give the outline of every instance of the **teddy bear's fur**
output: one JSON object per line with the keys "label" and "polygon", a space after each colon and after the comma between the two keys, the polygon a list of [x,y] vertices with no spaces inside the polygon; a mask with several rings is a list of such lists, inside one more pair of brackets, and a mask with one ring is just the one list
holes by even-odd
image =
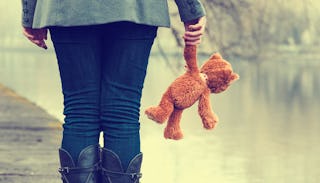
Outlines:
{"label": "teddy bear's fur", "polygon": [[161,124],[165,122],[168,118],[168,122],[164,132],[164,137],[169,139],[180,140],[183,136],[180,126],[180,121],[183,110],[193,105],[197,101],[199,100],[198,111],[205,129],[213,129],[218,121],[218,117],[212,110],[209,97],[210,93],[219,93],[226,90],[232,82],[239,78],[238,74],[234,73],[230,64],[226,60],[222,59],[221,55],[217,53],[212,55],[209,60],[205,62],[199,70],[197,63],[197,56],[196,46],[186,46],[184,50],[184,55],[187,65],[187,70],[184,74],[180,76],[171,84],[163,95],[159,105],[147,108],[145,114],[151,119]]}

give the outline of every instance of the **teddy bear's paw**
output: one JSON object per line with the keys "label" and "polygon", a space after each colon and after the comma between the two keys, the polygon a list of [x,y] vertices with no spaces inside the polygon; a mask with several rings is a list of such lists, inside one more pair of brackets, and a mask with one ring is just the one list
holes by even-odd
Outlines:
{"label": "teddy bear's paw", "polygon": [[207,120],[203,122],[203,124],[204,128],[209,129],[213,129],[215,126],[217,122],[216,120],[212,119],[211,120]]}
{"label": "teddy bear's paw", "polygon": [[161,115],[161,110],[160,112],[159,107],[151,107],[145,110],[145,114],[146,114],[148,118],[160,124],[164,123],[166,119],[165,116]]}
{"label": "teddy bear's paw", "polygon": [[166,127],[164,133],[164,137],[167,139],[179,140],[183,138],[183,134],[182,134],[181,130],[173,127]]}
{"label": "teddy bear's paw", "polygon": [[213,122],[214,120],[216,124],[219,120],[218,116],[215,114],[213,116]]}

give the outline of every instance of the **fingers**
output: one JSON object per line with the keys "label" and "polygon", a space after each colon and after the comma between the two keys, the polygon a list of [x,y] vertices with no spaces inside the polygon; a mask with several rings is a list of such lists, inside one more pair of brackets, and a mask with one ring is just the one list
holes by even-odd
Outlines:
{"label": "fingers", "polygon": [[31,42],[44,49],[47,49],[47,46],[44,40],[45,39],[39,39],[32,37],[27,37]]}
{"label": "fingers", "polygon": [[197,45],[201,43],[201,38],[204,33],[206,22],[206,18],[204,17],[200,17],[198,21],[193,21],[189,23],[185,23],[186,32],[185,33],[183,37],[186,45]]}
{"label": "fingers", "polygon": [[38,46],[44,49],[47,49],[47,46],[44,40],[29,40]]}
{"label": "fingers", "polygon": [[203,34],[196,34],[196,36],[187,36],[187,32],[183,37],[185,41],[185,44],[188,45],[197,45],[201,43],[201,35]]}
{"label": "fingers", "polygon": [[197,30],[186,31],[183,37],[185,41],[186,45],[196,45],[201,43],[201,38],[203,34],[202,28],[201,28]]}
{"label": "fingers", "polygon": [[194,30],[190,31],[186,31],[184,35],[186,37],[198,37],[202,36],[203,32],[199,30],[198,31]]}
{"label": "fingers", "polygon": [[183,37],[185,41],[186,45],[197,45],[201,43],[201,38],[203,34],[203,32],[199,30],[197,31],[192,31],[194,32],[189,31],[185,32],[184,36]]}
{"label": "fingers", "polygon": [[46,46],[45,40],[47,40],[47,29],[43,28],[44,29],[36,29],[28,28],[24,28],[23,31],[24,36],[26,36],[31,42],[44,49],[47,49],[47,44]]}
{"label": "fingers", "polygon": [[29,39],[34,39],[35,36],[33,35],[28,31],[27,32],[25,28],[23,31],[23,35]]}
{"label": "fingers", "polygon": [[200,44],[201,43],[201,39],[198,40],[190,41],[185,40],[185,45],[190,46],[195,46]]}
{"label": "fingers", "polygon": [[188,26],[189,30],[194,31],[198,31],[202,29],[203,27],[203,25],[199,23],[194,25],[189,25],[189,28]]}
{"label": "fingers", "polygon": [[189,36],[184,36],[184,39],[188,41],[194,41],[201,40],[201,36],[197,36],[191,37],[193,36],[187,37]]}

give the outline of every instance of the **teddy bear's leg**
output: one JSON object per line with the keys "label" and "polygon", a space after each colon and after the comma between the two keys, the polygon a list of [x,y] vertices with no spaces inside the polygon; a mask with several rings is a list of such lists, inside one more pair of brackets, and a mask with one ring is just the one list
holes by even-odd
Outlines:
{"label": "teddy bear's leg", "polygon": [[169,118],[168,123],[165,129],[164,133],[164,137],[168,139],[171,139],[178,140],[184,137],[183,136],[180,126],[180,122],[183,110],[178,109],[174,109],[172,113]]}
{"label": "teddy bear's leg", "polygon": [[148,118],[153,120],[160,124],[164,123],[172,112],[174,108],[174,106],[172,102],[169,99],[167,95],[164,95],[161,100],[159,105],[158,106],[154,106],[150,107],[145,110],[145,114],[149,117]]}
{"label": "teddy bear's leg", "polygon": [[202,121],[204,128],[209,129],[213,129],[218,121],[218,118],[216,114],[215,115],[211,107],[210,100],[210,90],[206,90],[200,97],[199,99],[198,112],[202,120]]}

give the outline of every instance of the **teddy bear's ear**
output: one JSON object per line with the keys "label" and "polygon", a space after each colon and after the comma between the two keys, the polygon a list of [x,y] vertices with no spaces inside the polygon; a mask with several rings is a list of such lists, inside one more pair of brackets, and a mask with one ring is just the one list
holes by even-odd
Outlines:
{"label": "teddy bear's ear", "polygon": [[238,74],[234,73],[232,73],[232,75],[230,77],[230,81],[235,81],[239,79],[240,78]]}
{"label": "teddy bear's ear", "polygon": [[215,53],[209,58],[212,59],[222,59],[222,57],[219,53]]}

